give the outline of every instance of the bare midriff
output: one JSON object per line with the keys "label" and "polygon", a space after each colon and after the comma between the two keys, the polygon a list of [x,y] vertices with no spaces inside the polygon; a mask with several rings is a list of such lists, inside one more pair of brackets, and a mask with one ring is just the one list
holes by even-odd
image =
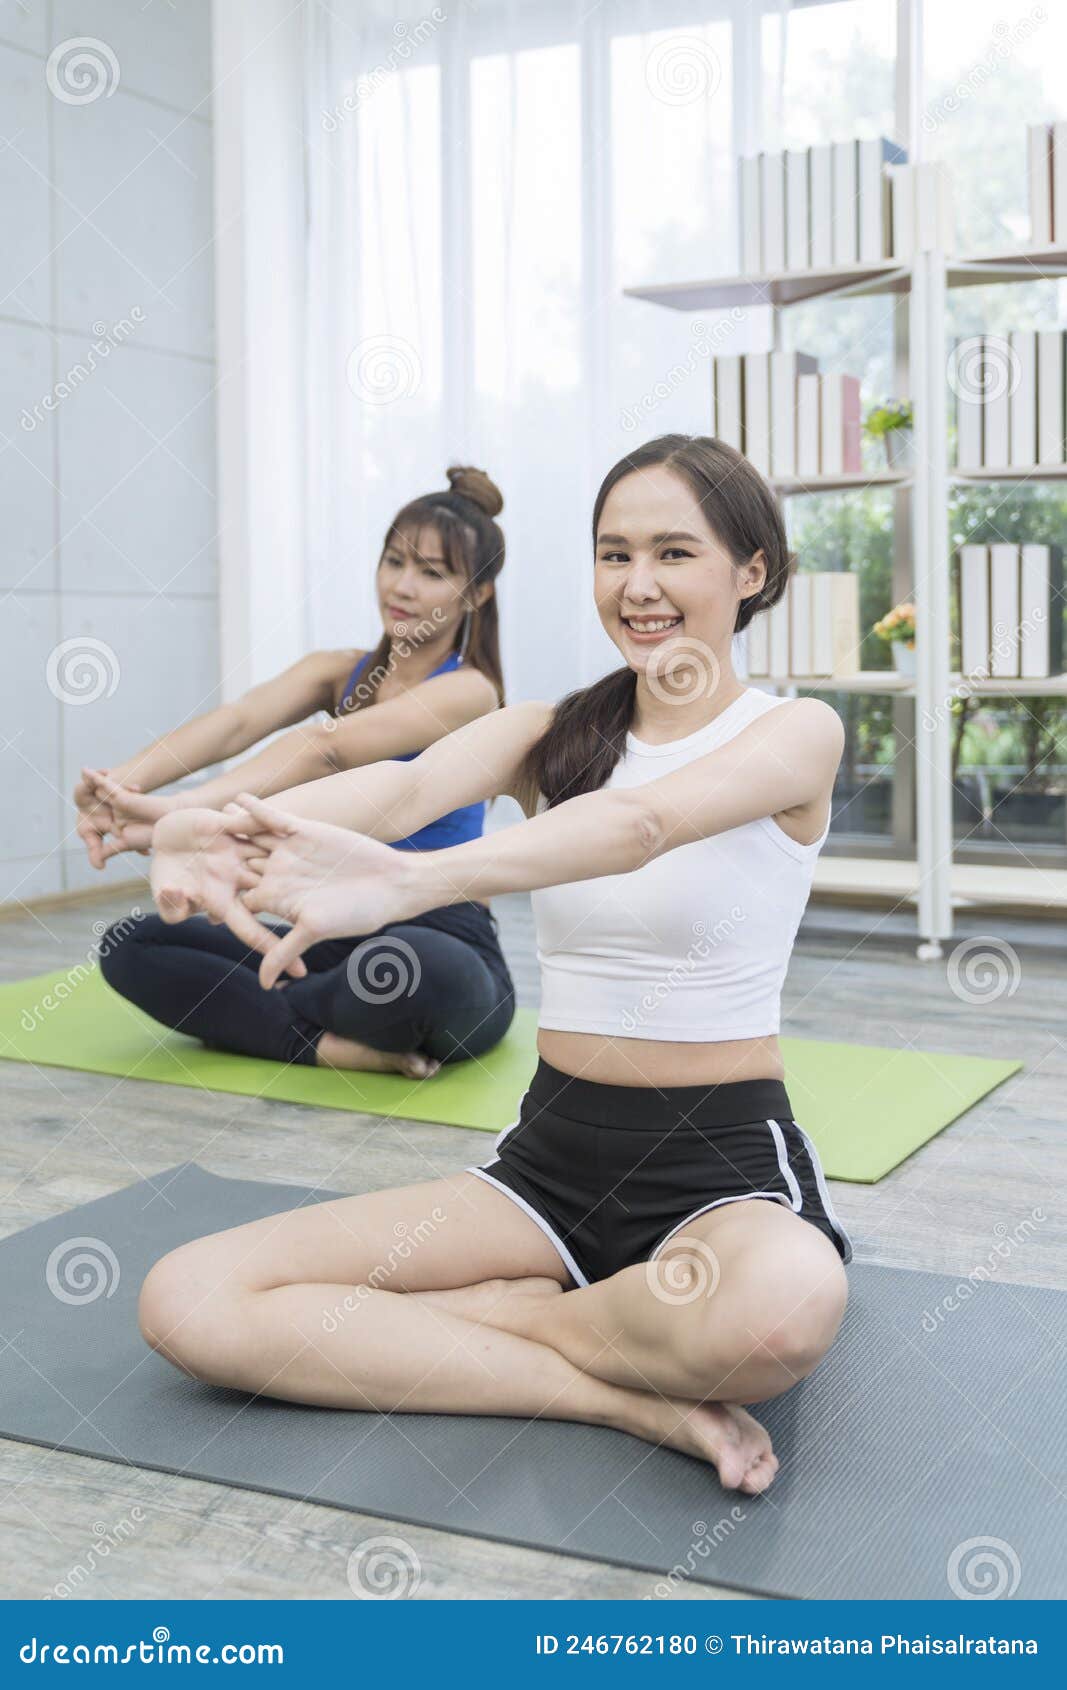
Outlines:
{"label": "bare midriff", "polygon": [[537,1050],[547,1063],[567,1074],[604,1084],[669,1088],[690,1085],[716,1085],[761,1078],[784,1079],[784,1069],[777,1036],[706,1042],[663,1041],[543,1029],[538,1029]]}

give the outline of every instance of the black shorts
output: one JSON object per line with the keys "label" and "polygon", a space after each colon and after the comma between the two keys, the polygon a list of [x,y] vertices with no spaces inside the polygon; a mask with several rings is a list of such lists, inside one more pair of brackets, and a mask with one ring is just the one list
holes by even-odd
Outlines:
{"label": "black shorts", "polygon": [[497,1137],[492,1159],[469,1170],[504,1193],[531,1217],[553,1244],[578,1286],[606,1278],[624,1267],[651,1259],[685,1223],[719,1206],[753,1197],[772,1198],[813,1224],[833,1242],[845,1264],[852,1259],[851,1243],[832,1209],[817,1151],[793,1118],[784,1082],[768,1079],[668,1088],[612,1085],[571,1077],[540,1058],[516,1121]]}

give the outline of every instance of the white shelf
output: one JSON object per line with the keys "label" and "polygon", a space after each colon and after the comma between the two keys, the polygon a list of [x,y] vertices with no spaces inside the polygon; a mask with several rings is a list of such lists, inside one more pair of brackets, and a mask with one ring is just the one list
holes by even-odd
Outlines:
{"label": "white shelf", "polygon": [[974,470],[955,468],[950,471],[949,480],[954,481],[976,483],[991,481],[1020,482],[1029,481],[1053,481],[1067,479],[1067,464],[1047,464],[1041,465],[983,467]]}
{"label": "white shelf", "polygon": [[947,282],[950,287],[983,285],[1056,278],[1067,273],[1067,249],[1060,247],[1037,246],[998,253],[950,257],[947,264]]}
{"label": "white shelf", "polygon": [[1067,695],[1067,674],[1035,678],[988,678],[966,677],[959,674],[952,674],[949,679],[953,687],[964,687],[976,696],[1017,698]]}
{"label": "white shelf", "polygon": [[[1067,910],[1067,871],[1052,868],[1036,870],[1025,864],[1019,866],[952,863],[950,871],[951,902],[956,909],[982,905]],[[919,870],[915,860],[827,855],[823,853],[815,862],[812,896],[854,901],[863,897],[881,904],[918,903],[919,891]]]}
{"label": "white shelf", "polygon": [[915,678],[902,675],[894,669],[869,671],[858,671],[851,674],[834,676],[750,675],[745,678],[752,684],[782,687],[792,686],[810,690],[867,693],[914,691]]}
{"label": "white shelf", "polygon": [[836,475],[822,475],[811,477],[783,477],[771,478],[771,484],[776,492],[784,496],[793,494],[814,493],[842,490],[902,486],[910,484],[912,478],[910,473],[898,471],[863,471]]}
{"label": "white shelf", "polygon": [[623,290],[626,296],[677,310],[690,311],[770,304],[784,306],[815,298],[846,293],[879,293],[906,290],[910,285],[910,268],[891,259],[876,263],[840,265],[820,270],[781,272],[748,276],[730,275],[704,280],[632,287]]}

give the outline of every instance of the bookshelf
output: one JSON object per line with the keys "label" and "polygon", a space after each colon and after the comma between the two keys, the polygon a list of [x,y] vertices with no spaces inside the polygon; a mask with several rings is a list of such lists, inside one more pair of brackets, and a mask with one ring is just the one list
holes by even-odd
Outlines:
{"label": "bookshelf", "polygon": [[[1014,904],[1047,904],[1048,871],[1036,867],[982,868],[953,863],[952,715],[945,703],[967,695],[1010,699],[1067,695],[1067,674],[1031,679],[976,678],[950,671],[950,555],[946,516],[951,483],[1067,480],[1067,465],[1028,465],[966,471],[949,469],[948,444],[946,292],[949,288],[1046,279],[1067,275],[1067,248],[1024,249],[960,258],[935,249],[918,251],[906,264],[895,261],[627,288],[627,296],[673,310],[694,311],[771,304],[776,314],[796,303],[864,294],[896,294],[905,316],[895,335],[897,371],[906,373],[914,415],[914,468],[907,474],[889,471],[837,476],[770,478],[780,497],[885,487],[895,494],[895,524],[917,611],[916,676],[885,670],[830,677],[752,676],[752,684],[796,691],[891,694],[913,713],[907,731],[919,746],[914,760],[915,860],[906,869],[908,903],[915,903],[918,959],[937,960],[953,934],[953,911],[961,902],[961,879],[979,885],[1010,877]],[[842,854],[820,862],[822,880],[844,885],[869,878],[871,858]]]}

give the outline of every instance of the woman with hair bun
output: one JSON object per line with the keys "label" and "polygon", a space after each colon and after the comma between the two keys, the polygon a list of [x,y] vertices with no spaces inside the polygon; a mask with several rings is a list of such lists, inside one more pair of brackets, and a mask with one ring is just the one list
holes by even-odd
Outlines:
{"label": "woman with hair bun", "polygon": [[[448,470],[449,489],[421,495],[404,506],[389,525],[377,569],[377,595],[384,628],[374,651],[318,650],[234,701],[184,724],[109,771],[86,769],[75,793],[80,832],[95,868],[123,850],[148,850],[155,822],[173,810],[206,806],[222,810],[241,790],[265,797],[318,778],[375,764],[396,772],[445,735],[505,705],[494,585],[505,560],[505,540],[495,518],[504,506],[500,492],[483,470],[456,465]],[[310,949],[282,990],[264,993],[256,978],[260,957],[225,928],[175,903],[161,915],[124,918],[101,941],[101,970],[110,986],[163,1024],[230,1052],[304,1064],[429,1076],[443,1064],[483,1054],[505,1034],[514,1014],[514,991],[488,901],[476,898],[446,905],[351,939],[333,938]],[[401,838],[383,794],[363,823],[365,831],[402,852],[436,850],[476,839],[483,831],[485,802],[466,803]],[[253,755],[196,787],[159,797],[153,789],[243,752],[286,727]]]}

